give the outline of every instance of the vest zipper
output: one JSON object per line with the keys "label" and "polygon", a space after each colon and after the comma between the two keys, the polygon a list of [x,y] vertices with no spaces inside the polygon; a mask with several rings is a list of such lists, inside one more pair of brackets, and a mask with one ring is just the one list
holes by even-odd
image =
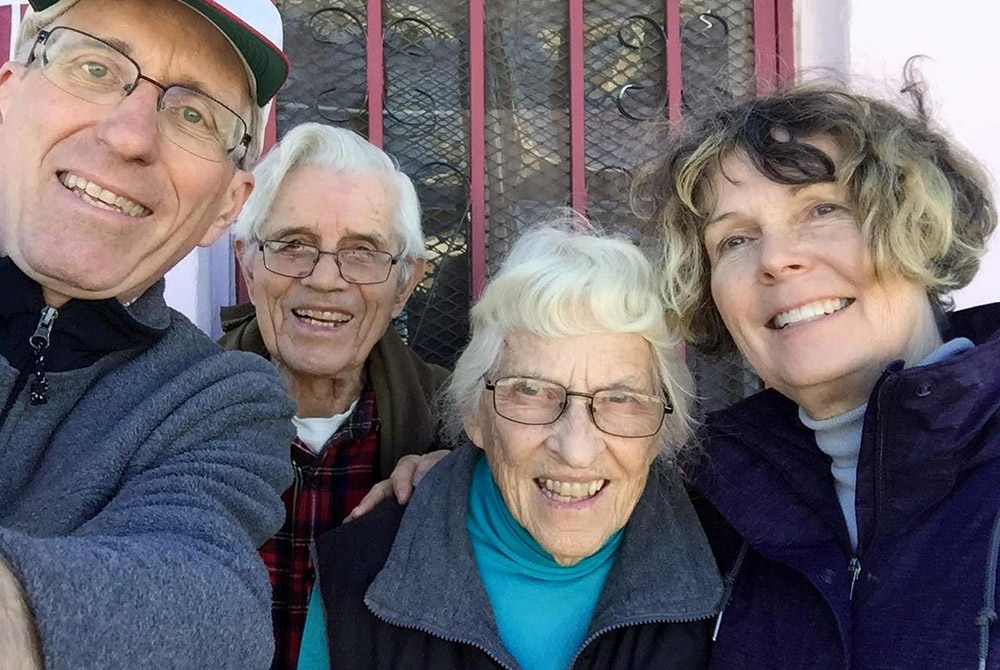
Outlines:
{"label": "vest zipper", "polygon": [[624,622],[620,624],[605,627],[596,631],[585,639],[578,649],[571,662],[568,668],[572,670],[582,654],[590,644],[594,642],[597,638],[607,633],[623,628],[663,623],[691,623],[711,619],[717,615],[713,612],[703,616],[687,618],[669,617],[662,617]]}
{"label": "vest zipper", "polygon": [[430,630],[425,627],[413,624],[390,620],[391,619],[374,610],[371,604],[366,597],[365,604],[370,612],[378,619],[390,625],[419,631],[450,643],[464,644],[478,649],[488,656],[493,662],[506,670],[520,670],[511,666],[504,662],[496,655],[484,646],[480,644],[467,640],[448,636]]}
{"label": "vest zipper", "polygon": [[29,343],[34,350],[33,374],[34,378],[30,387],[30,401],[32,405],[41,405],[46,403],[48,399],[48,382],[45,369],[45,354],[50,342],[51,333],[55,320],[58,316],[58,309],[47,305],[41,310],[41,316],[35,331],[29,339]]}
{"label": "vest zipper", "polygon": [[[495,663],[506,670],[515,670],[483,645],[464,639],[444,635],[419,625],[394,621],[378,612],[376,612],[366,598],[365,603],[369,611],[378,619],[388,624],[419,631],[450,643],[464,644],[478,649],[484,653]],[[572,670],[580,656],[587,647],[600,636],[620,628],[658,623],[691,623],[712,618],[716,612],[712,612],[703,616],[690,618],[664,617],[638,621],[630,621],[615,625],[602,628],[588,636],[580,646],[569,664],[568,669]]]}

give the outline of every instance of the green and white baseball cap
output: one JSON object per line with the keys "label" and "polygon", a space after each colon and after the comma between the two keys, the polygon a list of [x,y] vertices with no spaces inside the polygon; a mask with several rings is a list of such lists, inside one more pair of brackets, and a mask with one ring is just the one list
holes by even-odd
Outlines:
{"label": "green and white baseball cap", "polygon": [[[283,39],[281,15],[271,0],[178,0],[196,11],[217,27],[233,45],[254,77],[258,105],[264,107],[277,92],[287,77],[290,63],[282,51]],[[40,11],[56,4],[60,0],[29,0],[33,10]]]}

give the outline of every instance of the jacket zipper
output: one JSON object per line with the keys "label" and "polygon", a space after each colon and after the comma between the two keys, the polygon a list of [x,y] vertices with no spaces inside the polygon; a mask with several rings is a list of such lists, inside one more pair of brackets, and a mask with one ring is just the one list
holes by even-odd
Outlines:
{"label": "jacket zipper", "polygon": [[[48,346],[53,323],[58,314],[57,309],[46,306],[42,310],[40,319],[35,331],[29,339],[29,343],[34,351],[33,364],[27,365],[19,371],[6,402],[0,415],[0,423],[4,422],[9,414],[22,390],[30,377],[35,374],[37,383],[38,361],[40,355],[42,362],[42,383],[47,386],[44,376],[44,353]],[[41,404],[33,401],[32,404]]]}
{"label": "jacket zipper", "polygon": [[859,559],[856,555],[851,557],[848,567],[848,570],[851,576],[849,600],[853,600],[853,596],[857,580],[862,570],[861,564]]}
{"label": "jacket zipper", "polygon": [[30,387],[30,401],[32,405],[41,405],[46,403],[48,399],[48,382],[45,369],[45,355],[49,345],[51,333],[55,320],[58,316],[58,309],[47,305],[41,310],[41,316],[35,331],[29,339],[29,343],[34,350],[34,357],[33,370],[34,378]]}
{"label": "jacket zipper", "polygon": [[739,573],[748,550],[748,542],[744,540],[733,566],[724,577],[724,590],[718,613],[716,619],[711,639],[713,643],[717,641],[719,631],[721,627],[723,615],[731,599]]}
{"label": "jacket zipper", "polygon": [[[882,410],[886,396],[895,386],[898,378],[897,374],[889,373],[882,381],[877,391],[875,399],[876,407],[876,422],[874,480],[874,507],[872,519],[872,528],[867,537],[873,538],[877,527],[878,510],[882,495],[882,474],[884,470],[884,439],[885,423]],[[861,554],[862,556],[860,541],[858,548],[853,552],[847,567],[850,579],[849,601],[853,601],[853,597],[858,579],[862,573]]]}

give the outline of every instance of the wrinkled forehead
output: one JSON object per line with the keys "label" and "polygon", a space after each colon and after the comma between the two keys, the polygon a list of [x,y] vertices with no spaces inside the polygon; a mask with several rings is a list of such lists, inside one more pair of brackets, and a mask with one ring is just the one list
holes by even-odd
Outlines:
{"label": "wrinkled forehead", "polygon": [[195,10],[176,0],[80,0],[50,23],[48,27],[67,26],[89,33],[113,45],[137,62],[145,75],[167,85],[178,84],[204,92],[244,115],[252,98],[252,81],[247,66],[227,37],[213,24]]}

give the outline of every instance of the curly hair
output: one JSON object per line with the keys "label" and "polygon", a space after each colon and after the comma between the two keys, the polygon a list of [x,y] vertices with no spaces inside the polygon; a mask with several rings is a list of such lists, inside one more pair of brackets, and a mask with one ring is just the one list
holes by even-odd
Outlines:
{"label": "curly hair", "polygon": [[[715,353],[733,349],[732,341],[710,296],[710,265],[703,243],[703,231],[712,207],[710,183],[725,158],[737,151],[744,153],[759,172],[775,183],[792,185],[839,181],[847,192],[860,229],[870,249],[877,276],[903,276],[924,285],[937,314],[952,307],[946,293],[967,285],[976,273],[988,239],[998,221],[986,172],[977,162],[926,120],[921,87],[910,84],[903,92],[910,95],[916,111],[912,114],[895,106],[827,83],[793,87],[691,119],[672,141],[666,153],[642,169],[634,184],[633,199],[646,225],[661,232],[664,246],[663,289],[672,326],[690,343],[704,352]],[[844,155],[838,164],[806,140],[820,136],[830,136]]]}

